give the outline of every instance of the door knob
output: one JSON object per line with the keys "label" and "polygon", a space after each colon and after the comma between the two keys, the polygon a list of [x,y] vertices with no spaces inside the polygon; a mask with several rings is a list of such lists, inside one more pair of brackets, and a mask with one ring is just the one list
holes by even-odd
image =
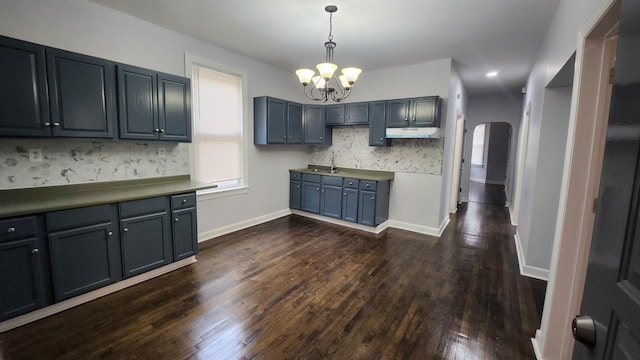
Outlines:
{"label": "door knob", "polygon": [[594,320],[589,316],[576,316],[572,322],[572,334],[575,340],[587,346],[592,347],[596,344],[596,328]]}

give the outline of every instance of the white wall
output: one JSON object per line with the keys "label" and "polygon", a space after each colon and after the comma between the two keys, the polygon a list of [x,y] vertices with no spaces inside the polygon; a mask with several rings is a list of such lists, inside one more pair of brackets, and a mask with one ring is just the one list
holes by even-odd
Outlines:
{"label": "white wall", "polygon": [[[245,70],[248,74],[248,102],[255,96],[268,95],[296,101],[304,100],[294,75],[217,47],[84,0],[58,0],[54,1],[0,1],[0,34],[7,36],[169,73],[184,76],[184,53],[190,53]],[[250,189],[248,193],[203,201],[199,200],[198,207],[199,233],[212,234],[222,228],[230,229],[251,219],[277,214],[288,208],[289,187],[288,169],[307,165],[308,148],[301,146],[287,146],[257,147],[250,143],[248,149]],[[249,127],[246,131],[252,143],[253,125],[252,107],[249,106]],[[66,143],[69,148],[60,151],[67,153],[76,141],[56,140],[56,145],[64,148]],[[115,152],[127,151],[125,142],[114,142]],[[11,140],[26,147],[30,140]],[[185,161],[186,151],[181,153],[180,161]]]}
{"label": "white wall", "polygon": [[[463,153],[463,157],[465,161],[463,165],[461,185],[462,190],[460,198],[464,201],[468,201],[469,185],[469,180],[471,176],[471,153],[473,137],[473,132],[476,126],[482,123],[504,122],[512,125],[512,134],[518,134],[519,128],[522,105],[522,96],[519,92],[515,91],[510,93],[500,93],[474,94],[469,96],[468,110],[466,127],[467,131],[465,138]],[[516,153],[518,137],[512,135],[511,139],[508,169],[515,167]],[[506,193],[507,201],[511,201],[513,194],[513,189],[506,187]]]}

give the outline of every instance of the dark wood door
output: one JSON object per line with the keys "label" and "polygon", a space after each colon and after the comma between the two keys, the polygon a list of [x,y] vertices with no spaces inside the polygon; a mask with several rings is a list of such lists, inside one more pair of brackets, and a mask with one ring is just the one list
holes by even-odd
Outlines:
{"label": "dark wood door", "polygon": [[608,128],[595,223],[582,302],[581,314],[592,318],[595,323],[595,343],[592,347],[576,341],[573,359],[637,359],[640,354],[640,225],[640,136],[637,130],[640,126],[640,54],[640,36],[640,1],[623,0],[622,7],[619,38]]}
{"label": "dark wood door", "polygon": [[55,49],[47,49],[47,71],[51,110],[51,125],[54,136],[71,137],[106,138],[113,138],[116,115],[115,83],[115,64],[107,60],[87,56]]}
{"label": "dark wood door", "polygon": [[0,36],[0,80],[0,135],[7,136],[51,136],[49,106],[45,66],[45,47]]}
{"label": "dark wood door", "polygon": [[189,79],[167,74],[158,74],[158,100],[160,135],[160,140],[164,140],[186,142],[191,142],[191,112],[190,81]]}
{"label": "dark wood door", "polygon": [[160,128],[158,117],[157,96],[157,73],[151,70],[125,65],[118,65],[118,84],[119,106],[120,138],[125,139],[154,140],[159,138]]}

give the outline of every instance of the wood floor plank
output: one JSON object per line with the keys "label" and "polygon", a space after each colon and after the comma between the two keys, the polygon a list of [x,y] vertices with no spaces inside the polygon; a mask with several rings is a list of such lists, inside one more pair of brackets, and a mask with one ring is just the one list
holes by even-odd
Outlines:
{"label": "wood floor plank", "polygon": [[293,215],[224,236],[202,244],[197,263],[0,335],[0,359],[416,359],[534,359],[530,339],[539,325],[539,315],[532,291],[544,287],[519,275],[511,225],[504,206],[470,203],[462,206],[441,238],[391,228],[377,235]]}

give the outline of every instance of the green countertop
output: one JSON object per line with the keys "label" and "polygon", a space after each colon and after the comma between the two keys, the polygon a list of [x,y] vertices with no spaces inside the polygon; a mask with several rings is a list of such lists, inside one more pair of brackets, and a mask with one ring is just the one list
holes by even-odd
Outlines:
{"label": "green countertop", "polygon": [[308,165],[308,168],[295,169],[291,169],[288,171],[293,172],[308,173],[322,175],[336,176],[346,178],[350,178],[362,180],[379,181],[393,180],[394,176],[394,172],[374,170],[359,169],[343,168],[337,167],[335,173],[330,173],[330,166],[312,165]]}
{"label": "green countertop", "polygon": [[216,185],[208,184],[190,180],[189,175],[166,177],[93,183],[5,190],[0,190],[0,218],[88,206],[140,199],[150,197],[175,194],[216,187]]}

